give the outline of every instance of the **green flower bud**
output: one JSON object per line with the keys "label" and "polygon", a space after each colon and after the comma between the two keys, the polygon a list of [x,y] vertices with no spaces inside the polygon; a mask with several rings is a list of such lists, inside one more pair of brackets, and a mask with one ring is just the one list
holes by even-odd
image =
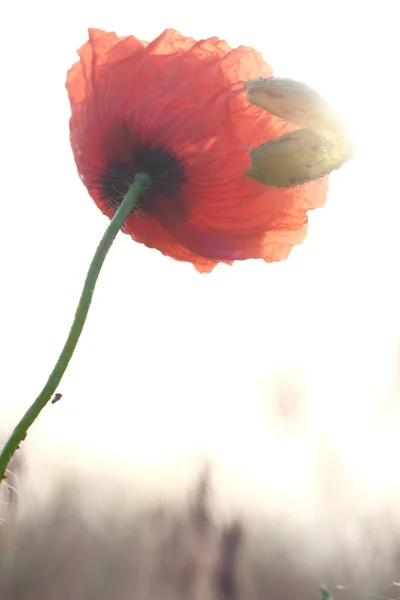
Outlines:
{"label": "green flower bud", "polygon": [[339,135],[343,133],[343,125],[333,111],[325,99],[317,92],[305,84],[294,80],[281,78],[250,80],[245,84],[247,89],[247,98],[249,102],[260,107],[274,115],[312,131],[326,131]]}
{"label": "green flower bud", "polygon": [[341,167],[345,162],[351,158],[353,151],[350,145],[332,134],[324,133],[318,134],[312,131],[302,129],[282,136],[264,144],[250,151],[251,168],[245,173],[250,177],[267,185],[283,188],[288,188],[303,184],[310,181],[318,179]]}

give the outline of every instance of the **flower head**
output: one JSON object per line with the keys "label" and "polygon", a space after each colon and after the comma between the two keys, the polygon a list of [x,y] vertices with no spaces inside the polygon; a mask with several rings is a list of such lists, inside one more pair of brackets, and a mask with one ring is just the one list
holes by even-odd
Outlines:
{"label": "flower head", "polygon": [[113,34],[91,28],[88,41],[78,51],[80,60],[68,71],[67,85],[71,106],[70,132],[72,148],[80,177],[97,205],[109,218],[113,216],[137,172],[147,172],[152,184],[142,195],[139,203],[125,221],[124,229],[132,238],[177,260],[192,262],[199,271],[207,272],[220,262],[231,263],[236,260],[260,257],[269,262],[287,258],[293,246],[305,239],[307,224],[307,211],[325,204],[328,178],[324,177],[289,188],[267,185],[248,176],[252,149],[298,130],[299,126],[269,112],[249,101],[245,85],[246,81],[273,76],[271,69],[254,49],[243,46],[233,49],[217,38],[198,41],[183,36],[174,30],[167,30],[151,43],[143,42],[132,36],[120,38]]}

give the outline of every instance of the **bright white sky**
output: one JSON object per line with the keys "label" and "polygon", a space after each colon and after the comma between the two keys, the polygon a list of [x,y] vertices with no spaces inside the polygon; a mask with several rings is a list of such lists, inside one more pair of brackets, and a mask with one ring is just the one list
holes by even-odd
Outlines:
{"label": "bright white sky", "polygon": [[[275,74],[303,80],[323,93],[346,119],[359,150],[357,158],[332,177],[328,207],[310,215],[308,242],[294,250],[289,261],[275,265],[255,261],[218,268],[210,275],[198,275],[190,265],[179,264],[120,235],[108,258],[97,289],[88,323],[74,358],[59,390],[65,395],[59,405],[48,407],[30,434],[30,449],[39,457],[34,469],[50,469],[46,461],[71,465],[103,462],[106,472],[130,470],[131,477],[149,483],[188,467],[209,450],[229,469],[250,480],[277,481],[276,470],[290,464],[300,480],[309,442],[305,439],[282,443],[264,421],[268,377],[277,369],[303,369],[310,390],[312,423],[320,435],[337,440],[358,469],[364,468],[360,457],[371,444],[368,429],[373,408],[387,389],[394,366],[394,342],[399,332],[400,198],[397,181],[400,132],[395,4],[390,0],[380,2],[297,0],[238,2],[203,0],[198,4],[177,0],[146,2],[75,0],[63,2],[6,2],[1,10],[2,34],[0,38],[2,83],[0,120],[2,156],[0,266],[2,291],[0,298],[0,428],[10,427],[41,389],[66,338],[90,259],[107,223],[89,197],[77,176],[68,139],[69,106],[65,86],[66,71],[76,58],[75,51],[86,39],[89,26],[152,39],[169,26],[197,39],[217,35],[232,45],[253,45],[274,68]],[[290,487],[295,477],[275,484]]]}

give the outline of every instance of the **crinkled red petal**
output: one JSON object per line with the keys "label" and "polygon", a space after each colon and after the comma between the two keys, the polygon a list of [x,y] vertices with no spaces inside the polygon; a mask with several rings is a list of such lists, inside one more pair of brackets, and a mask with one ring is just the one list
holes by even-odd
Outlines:
{"label": "crinkled red petal", "polygon": [[304,241],[307,227],[307,211],[325,204],[327,189],[327,178],[290,189],[269,187],[247,177],[244,172],[250,165],[248,150],[297,128],[247,102],[243,81],[272,75],[272,71],[255,50],[242,46],[234,50],[217,38],[198,41],[183,36],[174,30],[167,30],[149,44],[132,37],[118,38],[116,34],[90,29],[88,42],[79,50],[80,60],[68,71],[67,85],[72,111],[70,123],[71,141],[78,170],[96,204],[111,218],[113,214],[94,183],[107,166],[110,159],[129,160],[120,130],[130,126],[140,138],[151,144],[168,147],[185,165],[186,180],[180,190],[186,206],[184,219],[174,215],[165,221],[153,215],[130,214],[123,229],[136,240],[175,259],[192,262],[199,271],[207,272],[220,262],[228,263],[249,258],[262,258],[269,263],[287,258],[293,246]]}

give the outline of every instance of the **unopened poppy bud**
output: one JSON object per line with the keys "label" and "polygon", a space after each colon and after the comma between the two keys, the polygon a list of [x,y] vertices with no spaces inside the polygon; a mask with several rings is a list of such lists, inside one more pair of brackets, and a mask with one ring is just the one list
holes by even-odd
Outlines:
{"label": "unopened poppy bud", "polygon": [[328,131],[339,135],[343,130],[343,125],[334,113],[328,103],[318,92],[301,82],[284,78],[269,78],[248,81],[246,84],[248,101],[253,104],[262,108],[272,114],[307,129],[317,132]]}
{"label": "unopened poppy bud", "polygon": [[349,144],[328,133],[320,134],[307,130],[299,130],[294,132],[281,136],[250,151],[251,168],[245,172],[250,177],[267,185],[282,188],[290,188],[320,178],[341,167],[352,156],[352,149]]}

